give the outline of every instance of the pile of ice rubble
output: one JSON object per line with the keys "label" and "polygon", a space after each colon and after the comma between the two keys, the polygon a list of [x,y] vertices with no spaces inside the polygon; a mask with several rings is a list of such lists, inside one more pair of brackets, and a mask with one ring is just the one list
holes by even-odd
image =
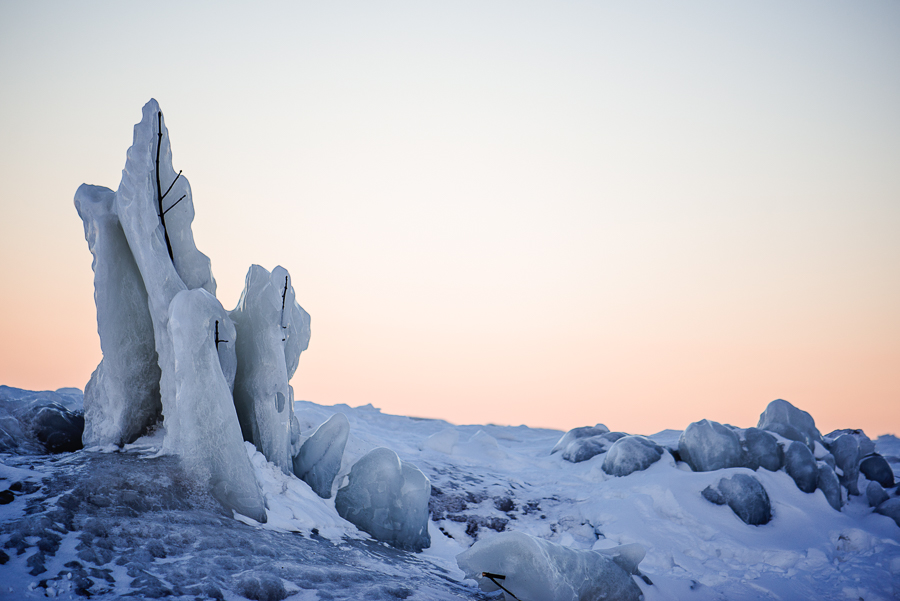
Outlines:
{"label": "pile of ice rubble", "polygon": [[[900,580],[900,501],[891,464],[861,430],[839,430],[822,437],[810,415],[779,399],[768,405],[755,428],[742,429],[705,420],[649,437],[610,431],[602,425],[572,429],[560,438],[550,431],[450,426],[442,422],[385,416],[368,408],[331,410],[296,400],[290,382],[310,338],[310,316],[299,306],[288,270],[251,266],[237,308],[228,312],[217,299],[209,259],[195,248],[191,227],[195,211],[188,179],[173,170],[169,138],[158,103],[151,99],[136,127],[118,191],[82,184],[74,199],[93,258],[98,326],[103,357],[81,396],[74,388],[38,394],[0,386],[0,449],[11,465],[27,454],[75,452],[84,445],[78,469],[116,471],[103,456],[138,454],[131,467],[166,458],[242,524],[268,532],[295,532],[343,546],[368,535],[403,552],[415,552],[448,573],[447,582],[471,578],[482,590],[525,601],[711,597],[784,593],[784,581],[806,572],[811,590],[835,577],[801,515],[822,515],[822,505],[843,519],[837,544],[860,553],[860,562],[839,555],[863,574],[886,573]],[[127,594],[223,597],[222,587],[249,598],[281,599],[295,592],[288,576],[265,576],[271,595],[219,571],[201,586],[166,585],[178,553],[191,555],[184,545],[119,556],[98,542],[98,507],[144,513],[196,509],[185,495],[151,504],[150,486],[143,480],[137,492],[58,491],[44,481],[46,493],[23,469],[6,467],[0,505],[31,495],[30,505],[14,519],[4,512],[3,546],[21,556],[36,545],[39,550],[22,561],[0,551],[0,564],[19,566],[38,578],[66,548],[77,558],[43,581],[42,589],[91,596],[124,594],[120,587],[101,588],[97,574],[117,583],[110,561],[126,566],[134,588]],[[724,539],[783,544],[783,539],[805,541],[807,552],[742,551]],[[878,588],[842,588],[843,594],[873,597],[900,593],[896,584]],[[36,506],[62,517],[28,521]],[[332,563],[351,547],[338,546],[323,554]],[[459,586],[443,583],[440,594],[458,599]],[[386,596],[406,598],[415,592],[403,587]],[[66,546],[65,533],[78,533],[78,541]],[[874,567],[865,562],[865,552],[880,559]],[[81,584],[60,587],[62,576]]]}

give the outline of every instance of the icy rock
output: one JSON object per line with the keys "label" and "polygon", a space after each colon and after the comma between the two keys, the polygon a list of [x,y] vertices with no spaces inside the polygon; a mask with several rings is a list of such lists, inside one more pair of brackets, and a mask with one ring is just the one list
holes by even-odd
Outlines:
{"label": "icy rock", "polygon": [[843,434],[834,439],[830,446],[831,452],[835,460],[835,466],[840,469],[842,474],[839,478],[840,483],[847,488],[849,494],[857,495],[861,494],[858,487],[859,465],[859,445],[856,437],[849,434]]}
{"label": "icy rock", "polygon": [[895,484],[893,473],[890,465],[884,457],[877,453],[873,453],[863,458],[859,465],[859,470],[868,480],[878,482],[883,488],[892,488]]}
{"label": "icy rock", "polygon": [[739,438],[733,430],[717,422],[704,419],[698,422],[691,423],[684,431],[679,440],[679,452],[681,459],[687,463],[693,471],[712,471],[725,468],[738,467],[744,465],[744,457]]}
{"label": "icy rock", "polygon": [[626,436],[626,434],[621,432],[607,432],[602,434],[589,437],[581,438],[571,441],[562,454],[563,459],[573,463],[577,463],[589,460],[593,457],[607,452],[612,445],[618,440]]}
{"label": "icy rock", "polygon": [[826,462],[818,462],[817,467],[818,472],[817,481],[817,488],[823,492],[827,501],[836,510],[840,512],[842,504],[842,499],[841,486],[837,476],[831,467]]}
{"label": "icy rock", "polygon": [[[475,580],[482,591],[491,592],[501,590],[485,573],[506,577],[497,581],[520,601],[636,601],[642,598],[642,592],[633,579],[632,574],[637,572],[637,565],[643,557],[643,548],[639,545],[628,545],[602,552],[570,549],[520,532],[503,532],[477,542],[457,557],[457,564],[468,579]],[[508,600],[514,598],[504,592]]]}
{"label": "icy rock", "polygon": [[234,400],[244,439],[253,443],[266,458],[287,473],[292,473],[291,448],[291,426],[293,411],[290,400],[286,359],[286,336],[283,313],[288,309],[285,299],[284,279],[280,275],[276,278],[260,265],[252,265],[247,273],[244,289],[237,306],[229,315],[235,325],[237,333],[237,369],[234,388]]}
{"label": "icy rock", "polygon": [[889,499],[889,495],[879,483],[875,481],[869,481],[866,490],[867,500],[870,507],[877,507],[881,504]]}
{"label": "icy rock", "polygon": [[401,461],[394,451],[384,448],[376,448],[353,465],[348,476],[349,484],[339,489],[335,497],[335,506],[338,514],[375,538],[402,549],[419,551],[430,546],[431,542],[428,532],[428,504],[431,493],[431,484],[425,475],[410,463]]}
{"label": "icy rock", "polygon": [[598,424],[593,427],[578,427],[570,430],[563,435],[554,446],[551,451],[551,455],[564,450],[574,441],[583,438],[598,436],[610,431],[604,424]]}
{"label": "icy rock", "polygon": [[349,422],[344,414],[336,413],[317,429],[309,439],[301,446],[299,454],[293,458],[293,470],[295,475],[304,481],[322,498],[331,498],[331,491],[334,480],[340,470],[342,458],[349,434],[350,427]]}
{"label": "icy rock", "polygon": [[745,467],[755,470],[761,467],[770,471],[778,471],[784,464],[784,453],[776,438],[767,432],[757,428],[748,428],[742,432],[742,444],[746,456]]}
{"label": "icy rock", "polygon": [[84,420],[80,405],[71,403],[60,394],[50,391],[39,392],[27,391],[0,385],[0,452],[32,454],[71,452],[82,448],[82,435],[84,428]]}
{"label": "icy rock", "polygon": [[832,432],[824,436],[824,440],[829,447],[842,435],[850,435],[858,441],[860,458],[875,452],[875,443],[865,434],[863,430],[857,429],[840,429]]}
{"label": "icy rock", "polygon": [[659,460],[664,450],[653,441],[643,436],[625,436],[614,442],[605,456],[602,466],[603,471],[614,476],[626,476],[636,471],[643,471],[655,462]]}
{"label": "icy rock", "polygon": [[84,184],[77,189],[74,200],[76,209],[83,222],[86,240],[93,257],[94,285],[98,327],[103,358],[86,386],[84,395],[85,421],[83,440],[85,446],[122,445],[133,442],[160,418],[162,409],[159,386],[160,377],[153,325],[148,305],[148,298],[144,283],[115,210],[116,193],[106,188]]}
{"label": "icy rock", "polygon": [[818,479],[818,469],[816,461],[812,453],[806,444],[799,441],[794,441],[789,446],[785,454],[785,470],[795,482],[798,488],[804,492],[811,493],[816,490]]}
{"label": "icy rock", "polygon": [[893,497],[881,503],[874,511],[880,514],[892,518],[899,527],[900,525],[900,497]]}
{"label": "icy rock", "polygon": [[454,428],[448,428],[433,434],[426,439],[419,445],[419,449],[423,451],[427,449],[435,451],[449,455],[453,453],[454,447],[458,444],[460,436],[458,431]]}
{"label": "icy rock", "polygon": [[[207,482],[214,496],[226,507],[260,522],[266,522],[265,503],[246,450],[229,388],[220,364],[219,352],[234,352],[235,330],[221,304],[203,288],[179,293],[172,301],[168,323],[175,359],[174,364],[175,402],[166,415],[167,437],[178,452],[188,471],[201,481]],[[216,341],[216,323],[219,336],[227,342]]]}
{"label": "icy rock", "polygon": [[760,525],[768,523],[771,518],[771,506],[769,498],[762,484],[753,476],[746,474],[737,474],[730,478],[724,478],[719,481],[716,488],[708,487],[702,491],[702,496],[708,500],[718,505],[727,504],[740,519],[749,525]]}
{"label": "icy rock", "polygon": [[787,401],[780,399],[776,399],[770,403],[760,417],[758,428],[774,432],[790,440],[802,442],[812,450],[815,442],[825,443],[815,424],[814,420],[810,414],[795,407]]}

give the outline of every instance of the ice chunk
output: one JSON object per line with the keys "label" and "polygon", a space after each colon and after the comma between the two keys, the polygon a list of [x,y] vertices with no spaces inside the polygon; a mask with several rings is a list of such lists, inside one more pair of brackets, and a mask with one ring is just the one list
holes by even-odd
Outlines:
{"label": "ice chunk", "polygon": [[579,438],[571,441],[563,452],[561,457],[565,460],[573,463],[577,463],[589,460],[593,457],[607,452],[616,441],[626,436],[626,434],[621,432],[607,432],[595,436]]}
{"label": "ice chunk", "polygon": [[83,222],[86,240],[93,257],[94,285],[98,327],[103,358],[84,390],[85,424],[83,439],[85,446],[121,445],[132,442],[160,418],[162,409],[159,386],[160,374],[153,327],[144,283],[115,210],[116,193],[106,188],[84,184],[75,193],[75,207]]}
{"label": "ice chunk", "polygon": [[147,292],[149,310],[153,325],[154,337],[160,370],[160,395],[164,417],[175,409],[174,358],[167,326],[170,304],[175,295],[186,289],[204,288],[214,295],[215,283],[209,265],[209,259],[195,248],[190,227],[194,212],[189,182],[173,170],[170,140],[161,111],[156,101],[152,99],[143,107],[142,121],[134,127],[133,145],[128,150],[126,163],[115,199],[115,210]]}
{"label": "ice chunk", "polygon": [[253,443],[266,458],[287,473],[293,473],[290,451],[293,409],[290,403],[291,393],[289,389],[285,347],[287,335],[283,325],[284,281],[280,276],[275,278],[260,265],[252,265],[247,273],[244,289],[237,306],[229,315],[237,329],[237,367],[234,390],[234,400],[244,439]]}
{"label": "ice chunk", "polygon": [[482,591],[491,592],[506,589],[506,599],[511,600],[514,596],[521,601],[592,601],[601,599],[613,601],[636,601],[642,598],[642,592],[631,576],[637,571],[637,564],[643,557],[643,548],[638,545],[628,545],[619,552],[615,548],[602,553],[590,550],[574,550],[519,532],[503,532],[477,542],[457,557],[457,564],[467,578],[477,582]]}
{"label": "ice chunk", "polygon": [[885,488],[890,488],[894,486],[895,482],[893,472],[890,465],[884,457],[877,453],[873,453],[863,458],[859,465],[859,471],[869,480],[877,482]]}
{"label": "ice chunk", "polygon": [[763,430],[756,428],[748,428],[742,432],[742,444],[746,456],[745,467],[755,470],[761,467],[770,471],[777,471],[783,466],[784,458],[784,452],[774,436]]}
{"label": "ice chunk", "polygon": [[663,449],[653,441],[643,436],[625,436],[613,443],[606,455],[602,467],[603,471],[614,476],[626,476],[636,471],[645,470],[662,456]]}
{"label": "ice chunk", "polygon": [[744,465],[744,455],[739,438],[733,430],[717,422],[704,419],[689,425],[682,434],[679,440],[679,452],[681,459],[687,463],[693,471],[712,471],[725,468],[738,467]]}
{"label": "ice chunk", "polygon": [[899,527],[900,525],[900,497],[893,497],[881,503],[874,511],[880,514],[892,518]]}
{"label": "ice chunk", "polygon": [[598,436],[610,431],[604,424],[598,424],[593,427],[578,427],[570,430],[563,435],[551,450],[551,454],[563,451],[574,441],[583,438]]}
{"label": "ice chunk", "polygon": [[865,434],[863,430],[857,429],[839,429],[831,432],[823,437],[829,449],[838,438],[843,435],[850,435],[858,441],[860,458],[861,457],[875,452],[875,443]]}
{"label": "ice chunk", "polygon": [[431,542],[428,532],[428,503],[431,492],[431,485],[427,477],[412,464],[401,462],[395,452],[385,448],[376,448],[354,464],[348,476],[349,483],[338,491],[335,498],[335,506],[339,515],[379,540],[386,542],[398,548],[419,551],[430,546]]}
{"label": "ice chunk", "polygon": [[719,481],[716,488],[708,487],[702,491],[703,497],[712,502],[719,505],[727,504],[742,521],[750,525],[760,525],[768,523],[771,518],[771,504],[765,489],[755,477],[747,474],[737,474],[730,478],[724,478]]}
{"label": "ice chunk", "polygon": [[811,493],[816,490],[818,479],[818,469],[816,461],[812,453],[804,443],[799,441],[794,441],[789,446],[785,454],[785,470],[795,482],[800,490],[807,493]]}
{"label": "ice chunk", "polygon": [[419,445],[420,450],[424,450],[428,449],[443,453],[448,455],[452,454],[454,447],[458,444],[460,436],[458,430],[454,428],[447,428],[430,436]]}
{"label": "ice chunk", "polygon": [[842,504],[842,499],[841,486],[837,476],[831,467],[826,462],[818,462],[817,467],[818,471],[817,484],[817,488],[823,492],[828,502],[835,510],[840,511]]}
{"label": "ice chunk", "polygon": [[889,499],[889,495],[879,483],[874,481],[869,481],[866,490],[867,501],[872,508],[877,507],[882,503]]}
{"label": "ice chunk", "polygon": [[317,429],[309,439],[301,446],[299,454],[293,458],[293,471],[295,475],[303,480],[322,498],[330,498],[333,481],[340,470],[343,453],[348,439],[350,426],[346,416],[340,413],[336,413]]}
{"label": "ice chunk", "polygon": [[774,432],[788,439],[805,443],[812,451],[816,442],[825,443],[816,426],[814,420],[810,414],[795,407],[784,399],[776,399],[770,403],[760,417],[758,428]]}
{"label": "ice chunk", "polygon": [[834,439],[830,446],[831,452],[835,460],[835,466],[841,470],[840,483],[847,488],[849,494],[857,495],[861,494],[858,487],[859,465],[859,461],[860,457],[858,440],[855,436],[848,434],[843,434]]}
{"label": "ice chunk", "polygon": [[166,412],[167,436],[170,444],[179,454],[188,470],[200,480],[208,483],[214,496],[225,506],[260,522],[266,521],[264,500],[245,449],[230,391],[218,357],[221,352],[234,353],[235,331],[222,305],[203,288],[177,294],[171,304],[168,325],[174,352],[175,403]]}

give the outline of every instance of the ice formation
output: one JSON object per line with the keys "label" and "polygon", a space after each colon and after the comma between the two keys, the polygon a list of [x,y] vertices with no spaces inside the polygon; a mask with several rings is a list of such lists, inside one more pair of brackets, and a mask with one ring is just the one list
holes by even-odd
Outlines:
{"label": "ice formation", "polygon": [[632,577],[644,555],[643,547],[633,544],[601,552],[589,550],[576,550],[519,532],[504,532],[479,541],[457,557],[457,563],[467,578],[475,580],[483,591],[490,592],[503,589],[506,600],[518,599],[522,601],[592,601],[602,599],[612,601],[637,601],[644,596]]}
{"label": "ice formation", "polygon": [[686,462],[694,471],[712,471],[725,468],[742,466],[744,462],[743,451],[739,438],[733,430],[717,422],[704,419],[698,422],[691,423],[684,431],[679,440],[678,450],[682,460]]}
{"label": "ice formation", "polygon": [[604,424],[598,424],[592,427],[580,427],[574,428],[565,433],[554,446],[551,451],[552,454],[565,450],[573,441],[584,438],[599,436],[610,431]]}
{"label": "ice formation", "polygon": [[817,467],[817,489],[821,490],[825,496],[827,501],[835,510],[840,511],[842,504],[842,497],[841,486],[838,478],[831,466],[824,462],[818,462]]}
{"label": "ice formation", "polygon": [[265,504],[244,446],[230,390],[220,363],[220,354],[234,355],[235,330],[220,303],[203,288],[178,293],[170,305],[168,325],[175,357],[176,411],[166,414],[167,427],[177,424],[173,431],[178,433],[177,447],[188,469],[203,481],[208,482],[212,493],[223,505],[260,522],[266,522]]}
{"label": "ice formation", "polygon": [[818,478],[818,470],[816,461],[812,453],[806,445],[799,441],[794,441],[789,446],[785,454],[785,470],[795,482],[799,489],[807,493],[811,493],[816,490]]}
{"label": "ice formation", "polygon": [[237,332],[237,369],[234,388],[234,399],[244,438],[255,445],[268,459],[287,473],[292,473],[291,434],[293,394],[288,382],[296,367],[301,351],[307,347],[309,338],[309,316],[296,304],[287,271],[279,267],[271,273],[259,265],[252,265],[247,273],[244,289],[237,306],[229,315],[234,322]]}
{"label": "ice formation", "polygon": [[784,452],[773,435],[757,428],[748,428],[742,431],[741,441],[745,454],[745,467],[755,470],[761,467],[770,471],[778,471],[784,464]]}
{"label": "ice formation", "polygon": [[84,426],[83,410],[80,391],[77,395],[69,395],[64,388],[55,392],[35,392],[22,390],[0,385],[0,452],[6,452],[28,454],[71,452],[82,448],[81,437]]}
{"label": "ice formation", "polygon": [[859,471],[869,480],[877,482],[882,486],[886,488],[894,487],[895,481],[890,465],[880,454],[874,453],[863,458],[859,465]]}
{"label": "ice formation", "polygon": [[160,376],[153,326],[148,306],[147,291],[116,213],[116,193],[106,188],[84,184],[75,193],[75,206],[84,224],[85,236],[92,254],[98,327],[103,357],[84,390],[85,428],[83,439],[85,446],[121,445],[132,442],[159,419],[162,409],[159,390]]}
{"label": "ice formation", "polygon": [[191,228],[194,212],[190,182],[173,168],[170,139],[161,110],[154,99],[144,105],[117,191],[83,184],[76,193],[75,204],[84,225],[86,239],[94,258],[95,296],[103,359],[86,387],[84,443],[92,446],[121,445],[132,442],[162,417],[164,426],[163,451],[181,456],[189,472],[206,483],[225,506],[261,522],[266,520],[265,504],[242,443],[246,436],[283,470],[290,473],[293,446],[299,442],[299,429],[292,417],[293,394],[288,382],[309,342],[309,315],[296,303],[288,272],[279,266],[270,274],[258,265],[251,268],[244,294],[234,314],[237,328],[215,297],[216,287],[208,258],[195,247]]}
{"label": "ice formation", "polygon": [[835,461],[836,467],[841,470],[841,474],[840,478],[841,484],[847,487],[849,494],[858,495],[859,491],[858,487],[859,465],[860,458],[858,441],[854,436],[847,434],[843,434],[835,439],[830,445],[830,449]]}
{"label": "ice formation", "polygon": [[663,449],[653,441],[643,436],[625,436],[615,441],[607,452],[602,465],[603,472],[615,476],[626,476],[636,471],[646,470],[650,465],[659,460],[663,453]]}
{"label": "ice formation", "polygon": [[335,499],[335,506],[340,516],[376,538],[399,548],[419,551],[430,546],[431,542],[428,531],[429,499],[431,495],[431,484],[427,477],[410,463],[401,461],[394,451],[381,447],[371,451],[354,464],[348,476],[349,483],[338,490]]}
{"label": "ice formation", "polygon": [[702,491],[702,496],[711,502],[720,505],[727,504],[742,521],[750,525],[761,525],[769,522],[772,514],[770,500],[766,491],[757,478],[747,474],[737,474],[730,478],[724,478],[719,481],[716,488],[708,487]]}
{"label": "ice formation", "polygon": [[310,438],[305,441],[301,447],[298,454],[293,459],[293,473],[308,484],[319,496],[326,499],[331,497],[332,484],[340,469],[344,451],[348,439],[350,427],[346,416],[340,413],[336,413],[317,429]]}

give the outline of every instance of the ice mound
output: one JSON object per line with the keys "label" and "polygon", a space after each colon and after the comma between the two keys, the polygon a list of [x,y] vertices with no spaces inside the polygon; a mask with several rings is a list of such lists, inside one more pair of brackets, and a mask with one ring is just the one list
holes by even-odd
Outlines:
{"label": "ice mound", "polygon": [[491,592],[504,589],[505,599],[511,600],[515,597],[521,601],[636,601],[644,597],[632,576],[645,553],[640,545],[628,545],[602,552],[570,549],[520,532],[503,532],[479,541],[457,557],[457,563],[468,579],[475,580],[482,591]]}
{"label": "ice mound", "polygon": [[12,452],[22,454],[36,454],[70,452],[82,448],[81,440],[84,427],[84,420],[80,393],[66,395],[51,391],[39,392],[27,391],[0,385],[0,452]]}
{"label": "ice mound", "polygon": [[340,469],[344,451],[348,439],[350,426],[346,416],[340,413],[336,413],[317,429],[310,438],[303,443],[297,456],[293,458],[293,473],[308,484],[319,496],[326,499],[331,497],[332,484]]}
{"label": "ice mound", "polygon": [[424,450],[428,449],[449,455],[452,454],[454,449],[459,442],[460,436],[458,431],[454,428],[448,428],[431,435],[419,445],[420,450]]}
{"label": "ice mound", "polygon": [[678,448],[681,459],[687,463],[693,471],[711,471],[726,468],[743,466],[744,462],[743,450],[738,435],[731,429],[717,422],[704,419],[690,424],[681,435]]}
{"label": "ice mound", "polygon": [[889,499],[889,495],[879,483],[872,481],[867,484],[866,493],[867,500],[870,506],[874,508],[878,506]]}
{"label": "ice mound", "polygon": [[719,481],[716,488],[708,487],[702,491],[703,497],[713,503],[720,505],[727,504],[742,521],[749,525],[762,525],[769,522],[772,514],[770,501],[765,489],[756,477],[746,474],[737,474],[730,478],[724,478]]}
{"label": "ice mound", "polygon": [[85,446],[121,445],[132,442],[159,419],[162,411],[159,386],[160,376],[153,326],[144,283],[115,210],[116,193],[106,188],[84,184],[76,191],[74,203],[83,222],[86,240],[93,257],[94,280],[98,327],[103,358],[85,388],[84,398],[86,427],[83,436]]}
{"label": "ice mound", "polygon": [[790,403],[782,399],[776,399],[769,404],[760,416],[758,428],[774,432],[790,440],[803,442],[812,450],[815,442],[825,443],[815,424],[814,420],[810,414],[795,407]]}
{"label": "ice mound", "polygon": [[[234,352],[235,331],[222,306],[208,291],[201,289],[182,291],[172,300],[168,325],[175,357],[176,409],[166,414],[167,436],[171,436],[186,466],[199,480],[208,482],[213,495],[226,507],[260,522],[266,522],[265,504],[244,446],[243,439],[229,388],[220,364],[219,352]],[[217,336],[224,338],[227,342],[220,341]]]}
{"label": "ice mound", "polygon": [[596,456],[607,452],[616,441],[626,436],[624,432],[608,432],[599,435],[581,438],[571,441],[562,453],[562,458],[567,461],[574,463],[579,463],[590,459]]}
{"label": "ice mound", "polygon": [[428,532],[429,499],[431,494],[431,484],[427,477],[413,465],[401,461],[394,451],[384,448],[376,448],[354,464],[348,476],[349,483],[338,490],[335,499],[335,506],[339,515],[377,539],[403,549],[419,551],[430,546],[431,542]]}
{"label": "ice mound", "polygon": [[653,441],[643,436],[624,436],[613,443],[606,455],[602,467],[603,471],[614,476],[626,476],[634,472],[644,470],[660,459],[663,453],[663,449]]}

